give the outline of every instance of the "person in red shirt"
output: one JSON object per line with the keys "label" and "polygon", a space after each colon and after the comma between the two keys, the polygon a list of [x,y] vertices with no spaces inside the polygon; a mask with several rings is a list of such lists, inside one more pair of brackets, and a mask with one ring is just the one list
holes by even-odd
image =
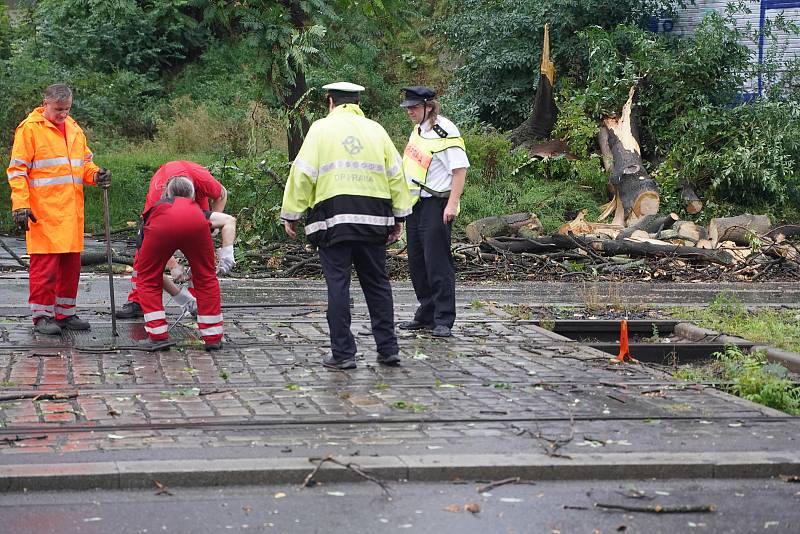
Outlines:
{"label": "person in red shirt", "polygon": [[214,246],[211,234],[211,229],[220,228],[223,246],[232,248],[235,237],[235,219],[229,215],[202,210],[193,200],[195,187],[188,178],[178,176],[169,180],[164,190],[163,198],[149,207],[143,215],[143,227],[141,244],[138,253],[139,274],[138,293],[145,321],[145,330],[150,338],[139,342],[142,349],[151,351],[168,349],[173,344],[169,339],[169,329],[164,310],[162,296],[164,267],[176,250],[180,250],[188,260],[197,293],[197,323],[206,350],[218,350],[222,347],[223,327],[220,290],[214,258]]}
{"label": "person in red shirt", "polygon": [[[191,161],[177,160],[162,165],[151,178],[142,213],[146,213],[152,206],[161,200],[166,186],[170,179],[177,176],[183,176],[190,180],[194,187],[194,201],[200,209],[221,213],[227,203],[227,191],[217,179],[204,167]],[[176,305],[187,307],[193,313],[196,309],[196,299],[191,290],[193,284],[186,271],[174,257],[170,257],[166,265],[169,269],[173,279],[164,276],[163,281],[164,289],[170,294]],[[138,281],[139,269],[138,252],[135,256],[131,281],[131,290],[124,305],[115,314],[120,318],[131,318],[143,316],[138,290]],[[227,274],[234,264],[231,249],[220,250],[221,270],[218,274]],[[189,281],[189,288],[180,289],[177,284]]]}

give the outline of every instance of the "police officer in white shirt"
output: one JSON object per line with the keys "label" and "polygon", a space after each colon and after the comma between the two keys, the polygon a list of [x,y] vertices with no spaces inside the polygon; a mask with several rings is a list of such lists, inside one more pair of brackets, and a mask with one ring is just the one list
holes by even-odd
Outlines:
{"label": "police officer in white shirt", "polygon": [[455,320],[455,279],[451,248],[452,221],[458,216],[460,197],[463,191],[469,162],[459,130],[451,121],[439,114],[440,106],[433,89],[422,86],[404,87],[405,98],[400,105],[405,108],[414,126],[403,156],[403,168],[414,202],[413,212],[407,219],[407,233],[410,274],[419,305],[412,320],[400,324],[399,328],[409,330],[431,330],[435,337],[449,337]]}

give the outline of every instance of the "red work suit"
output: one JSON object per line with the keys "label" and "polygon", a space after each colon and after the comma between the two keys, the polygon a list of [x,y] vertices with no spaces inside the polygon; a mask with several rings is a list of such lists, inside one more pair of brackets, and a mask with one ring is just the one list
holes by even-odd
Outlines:
{"label": "red work suit", "polygon": [[219,342],[223,335],[223,320],[219,284],[216,274],[215,258],[208,217],[210,212],[201,210],[190,198],[178,197],[159,201],[144,214],[144,238],[138,255],[139,261],[138,291],[145,322],[145,330],[153,341],[168,339],[168,327],[162,301],[163,281],[162,275],[167,261],[177,250],[181,250],[187,259],[192,272],[198,307],[197,321],[202,339],[207,344]]}
{"label": "red work suit", "polygon": [[[209,198],[219,198],[222,194],[223,187],[206,168],[196,163],[185,160],[178,160],[169,162],[161,166],[154,174],[151,179],[142,214],[160,200],[167,182],[174,176],[185,176],[193,182],[195,189],[195,203],[203,210],[209,210]],[[131,280],[131,290],[127,298],[128,302],[137,302],[141,304],[138,292],[138,281],[139,265],[137,252],[134,257],[134,262]],[[189,287],[194,295],[193,281],[189,280]]]}

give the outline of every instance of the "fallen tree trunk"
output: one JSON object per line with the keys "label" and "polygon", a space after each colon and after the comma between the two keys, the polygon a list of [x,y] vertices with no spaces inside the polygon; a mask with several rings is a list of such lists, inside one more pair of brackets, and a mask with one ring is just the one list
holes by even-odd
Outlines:
{"label": "fallen tree trunk", "polygon": [[603,253],[609,255],[620,255],[662,257],[676,257],[701,260],[724,265],[730,265],[734,263],[734,259],[724,250],[710,250],[687,246],[662,244],[633,241],[629,239],[617,240],[602,239],[594,237],[557,234],[538,239],[505,238],[501,239],[490,239],[485,242],[496,250],[516,253],[525,252],[540,253],[579,248],[589,248],[598,253]]}
{"label": "fallen tree trunk", "polygon": [[[101,264],[107,263],[107,255],[105,251],[85,251],[80,254],[81,260],[81,266],[88,266]],[[112,249],[112,262],[127,265],[133,265],[133,257],[122,255]]]}
{"label": "fallen tree trunk", "polygon": [[[474,221],[465,227],[465,232],[469,241],[474,244],[478,244],[486,238],[502,236],[514,236],[524,228],[532,232],[541,233],[543,228],[536,214],[528,212],[522,212],[513,214],[488,217]],[[529,231],[528,237],[532,236]]]}
{"label": "fallen tree trunk", "polygon": [[601,128],[605,128],[609,150],[613,158],[613,169],[608,182],[613,195],[614,209],[613,223],[623,226],[628,226],[644,216],[658,213],[660,199],[658,185],[650,176],[643,165],[633,109],[636,86],[630,89],[628,100],[624,106],[620,117],[606,118]]}
{"label": "fallen tree trunk", "polygon": [[732,241],[741,246],[749,246],[754,237],[759,237],[766,234],[770,231],[771,223],[768,216],[762,215],[743,214],[735,217],[719,218],[712,219],[709,224],[708,235],[714,246],[723,241]]}

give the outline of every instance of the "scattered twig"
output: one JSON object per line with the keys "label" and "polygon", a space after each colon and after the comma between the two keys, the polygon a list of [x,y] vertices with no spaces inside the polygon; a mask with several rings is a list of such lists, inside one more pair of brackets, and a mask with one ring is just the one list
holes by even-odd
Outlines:
{"label": "scattered twig", "polygon": [[47,439],[48,435],[23,436],[17,435],[12,438],[6,437],[0,439],[0,444],[6,444],[13,445],[16,443],[29,440],[42,440]]}
{"label": "scattered twig", "polygon": [[645,506],[627,505],[603,503],[595,503],[595,507],[607,509],[612,509],[633,512],[658,513],[708,513],[716,511],[716,506],[712,504],[706,505],[683,505],[665,506],[657,504],[652,506]]}
{"label": "scattered twig", "polygon": [[380,486],[386,496],[391,496],[391,489],[388,484],[373,476],[364,471],[359,465],[351,462],[345,463],[336,459],[333,456],[329,455],[324,458],[310,458],[309,462],[318,462],[313,471],[307,475],[300,487],[313,487],[316,483],[314,478],[320,470],[323,464],[327,463],[331,463],[338,465],[355,473],[361,477]]}
{"label": "scattered twig", "polygon": [[492,481],[482,486],[478,486],[475,490],[479,493],[483,493],[491,490],[497,487],[509,484],[535,484],[535,482],[520,479],[520,477],[512,477],[504,479],[497,481]]}
{"label": "scattered twig", "polygon": [[588,507],[571,505],[563,505],[563,509],[568,510],[588,510]]}
{"label": "scattered twig", "polygon": [[31,399],[35,402],[43,400],[66,400],[73,399],[78,397],[78,392],[58,393],[48,393],[26,392],[28,393],[23,393],[8,395],[4,395],[0,396],[0,402]]}
{"label": "scattered twig", "polygon": [[155,485],[158,490],[155,495],[162,495],[173,496],[173,493],[170,492],[168,487],[165,485],[156,480],[153,480],[153,481]]}

